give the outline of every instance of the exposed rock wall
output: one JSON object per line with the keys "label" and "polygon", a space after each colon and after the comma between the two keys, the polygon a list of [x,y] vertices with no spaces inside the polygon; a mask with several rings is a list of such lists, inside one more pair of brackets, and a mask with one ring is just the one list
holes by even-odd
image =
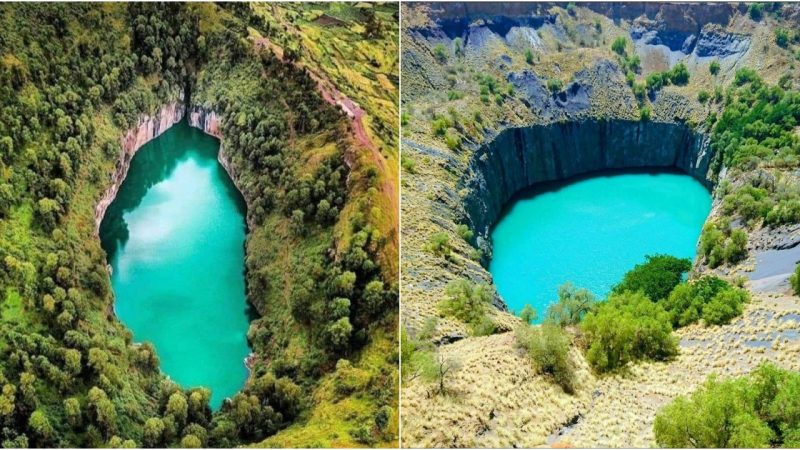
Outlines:
{"label": "exposed rock wall", "polygon": [[164,106],[152,116],[148,115],[140,116],[137,126],[129,130],[121,139],[121,147],[118,165],[112,175],[110,186],[103,194],[96,207],[95,216],[95,231],[99,234],[100,224],[108,207],[113,201],[128,172],[132,158],[141,147],[162,134],[183,118],[185,110],[183,102],[174,102]]}
{"label": "exposed rock wall", "polygon": [[586,173],[604,170],[642,168],[676,168],[692,176],[710,188],[711,182],[707,176],[712,155],[707,137],[679,124],[617,120],[605,121],[591,120],[580,122],[568,122],[504,130],[477,150],[471,160],[469,170],[461,183],[469,192],[464,200],[465,211],[479,240],[480,245],[489,250],[487,245],[490,228],[498,218],[504,206],[517,191],[540,182],[562,180]]}
{"label": "exposed rock wall", "polygon": [[201,106],[193,105],[190,109],[187,115],[189,125],[199,129],[205,133],[215,137],[220,140],[218,155],[218,160],[230,177],[237,189],[243,196],[248,211],[246,218],[248,229],[253,229],[253,224],[249,212],[251,203],[241,186],[238,174],[229,157],[225,151],[224,138],[221,129],[221,119],[218,114],[214,111]]}

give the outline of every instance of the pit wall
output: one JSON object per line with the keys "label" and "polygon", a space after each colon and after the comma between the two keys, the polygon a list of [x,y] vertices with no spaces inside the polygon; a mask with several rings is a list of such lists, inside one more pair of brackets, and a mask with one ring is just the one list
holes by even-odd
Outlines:
{"label": "pit wall", "polygon": [[[98,202],[95,212],[95,232],[99,235],[100,225],[107,209],[116,197],[120,187],[126,178],[131,162],[136,153],[147,143],[160,136],[174,125],[178,123],[186,116],[190,125],[220,140],[218,160],[233,181],[238,190],[243,193],[237,174],[224,150],[221,128],[221,120],[216,112],[201,106],[190,106],[188,110],[181,99],[163,106],[153,115],[141,115],[137,125],[126,132],[120,140],[121,147],[117,165],[110,179],[110,185],[103,194]],[[250,230],[252,225],[248,214],[247,221]],[[249,206],[248,200],[245,195],[245,203]]]}
{"label": "pit wall", "polygon": [[490,229],[499,217],[504,207],[515,193],[536,183],[561,180],[596,171],[623,169],[650,168],[678,169],[700,181],[708,188],[713,187],[708,175],[712,154],[707,137],[682,124],[616,120],[555,123],[538,126],[506,129],[478,149],[471,158],[468,173],[461,183],[469,192],[463,200],[467,220],[476,234],[477,243],[487,256],[491,255]]}
{"label": "pit wall", "polygon": [[95,216],[95,232],[99,235],[100,225],[107,209],[116,197],[120,187],[127,175],[131,161],[140,148],[152,140],[158,137],[174,125],[180,122],[184,116],[185,110],[184,104],[180,101],[166,104],[154,114],[140,116],[137,126],[128,130],[121,139],[121,147],[117,165],[110,179],[110,185],[102,195],[96,207]]}

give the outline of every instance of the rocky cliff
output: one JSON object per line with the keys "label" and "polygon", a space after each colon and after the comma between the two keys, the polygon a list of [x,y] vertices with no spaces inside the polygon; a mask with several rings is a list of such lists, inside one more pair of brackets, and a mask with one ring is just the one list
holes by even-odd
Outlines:
{"label": "rocky cliff", "polygon": [[560,180],[595,171],[640,168],[672,168],[682,170],[711,188],[711,182],[707,176],[712,154],[706,137],[681,124],[618,120],[589,120],[578,122],[566,122],[520,128],[508,128],[476,150],[472,157],[468,171],[462,178],[462,186],[469,189],[464,201],[465,211],[480,243],[485,249],[490,229],[499,216],[504,206],[517,191],[540,182]]}
{"label": "rocky cliff", "polygon": [[[215,137],[220,140],[218,155],[218,160],[230,177],[237,189],[243,196],[248,212],[250,208],[251,203],[241,186],[237,172],[225,151],[223,135],[221,129],[221,119],[216,112],[203,106],[194,105],[189,108],[188,116],[188,121],[190,126],[200,129],[205,133]],[[246,220],[248,229],[252,229],[254,225],[249,214],[246,214]]]}
{"label": "rocky cliff", "polygon": [[164,106],[154,114],[140,116],[137,126],[129,130],[121,139],[121,146],[118,164],[110,179],[111,184],[103,194],[96,207],[95,216],[95,231],[99,234],[100,224],[108,207],[116,197],[118,191],[126,176],[129,169],[131,160],[141,147],[162,134],[183,118],[185,110],[183,103],[179,101]]}

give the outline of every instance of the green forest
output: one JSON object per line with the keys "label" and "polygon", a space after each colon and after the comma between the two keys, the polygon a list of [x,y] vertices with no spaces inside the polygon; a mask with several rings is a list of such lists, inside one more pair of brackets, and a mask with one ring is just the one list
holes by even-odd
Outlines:
{"label": "green forest", "polygon": [[[380,261],[388,240],[379,230],[371,202],[379,175],[376,167],[345,163],[347,153],[357,151],[345,114],[323,100],[309,71],[292,63],[291,51],[280,55],[248,38],[253,30],[279,41],[283,28],[269,24],[247,4],[162,4],[0,4],[0,104],[0,422],[0,444],[4,447],[76,446],[81,447],[190,447],[256,444],[290,426],[300,428],[327,407],[348,409],[348,418],[331,418],[327,435],[318,430],[292,437],[297,445],[380,445],[397,440],[396,283]],[[96,234],[94,209],[120,157],[120,138],[145,115],[171,102],[188,103],[217,113],[221,117],[223,140],[248,205],[247,296],[260,316],[251,323],[247,336],[256,357],[244,390],[212,413],[208,389],[183,389],[161,374],[156,350],[149,343],[134,343],[130,331],[115,318],[105,255]],[[376,41],[390,37],[373,24],[394,19],[391,11],[364,11],[351,7],[350,20],[370,24],[364,38]]]}

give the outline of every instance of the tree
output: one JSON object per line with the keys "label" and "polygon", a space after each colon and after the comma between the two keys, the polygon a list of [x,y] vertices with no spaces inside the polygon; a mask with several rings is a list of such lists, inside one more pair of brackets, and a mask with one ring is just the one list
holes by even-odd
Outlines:
{"label": "tree", "polygon": [[180,443],[182,448],[200,448],[203,446],[201,441],[196,435],[188,434],[182,438]]}
{"label": "tree", "polygon": [[568,282],[559,287],[558,292],[558,301],[552,304],[548,307],[546,321],[550,322],[562,327],[578,325],[583,319],[592,309],[595,305],[595,298],[588,290],[576,288],[572,283]]}
{"label": "tree", "polygon": [[28,421],[28,426],[29,428],[37,438],[37,441],[41,444],[46,444],[54,434],[54,430],[44,411],[37,409],[31,415]]}
{"label": "tree", "polygon": [[428,377],[433,377],[436,382],[436,390],[434,391],[434,395],[444,395],[448,394],[447,383],[454,373],[461,369],[462,365],[461,360],[454,357],[448,357],[437,351],[435,358],[435,362],[429,369]]}
{"label": "tree", "polygon": [[684,274],[690,270],[692,265],[690,260],[686,258],[678,258],[662,254],[660,255],[648,255],[645,262],[637,265],[625,274],[621,282],[612,288],[613,293],[621,293],[627,291],[635,292],[641,291],[653,301],[658,301],[667,297],[670,293],[681,281]]}
{"label": "tree", "polygon": [[680,396],[657,413],[653,429],[658,445],[664,447],[673,447],[756,448],[769,447],[775,432],[758,416],[760,392],[747,378],[719,381],[712,376],[702,387],[688,397]]}
{"label": "tree", "polygon": [[529,304],[525,304],[520,314],[521,320],[527,324],[531,324],[537,320],[537,311]]}
{"label": "tree", "polygon": [[751,19],[757,22],[762,19],[763,15],[764,3],[750,3],[748,9],[748,13]]}
{"label": "tree", "polygon": [[333,348],[341,350],[348,347],[350,338],[353,328],[348,317],[342,317],[328,326],[328,338]]}
{"label": "tree", "polygon": [[165,425],[162,419],[158,417],[151,417],[145,421],[143,431],[143,441],[146,447],[160,447],[162,444],[162,437],[165,429]]}
{"label": "tree", "polygon": [[581,323],[581,327],[585,334],[588,347],[587,358],[590,364],[599,372],[607,372],[622,368],[628,363],[642,359],[662,360],[667,359],[677,354],[678,342],[673,335],[668,313],[659,304],[651,302],[642,292],[626,292],[619,294],[612,294],[606,302],[600,303],[596,310],[589,313]]}

